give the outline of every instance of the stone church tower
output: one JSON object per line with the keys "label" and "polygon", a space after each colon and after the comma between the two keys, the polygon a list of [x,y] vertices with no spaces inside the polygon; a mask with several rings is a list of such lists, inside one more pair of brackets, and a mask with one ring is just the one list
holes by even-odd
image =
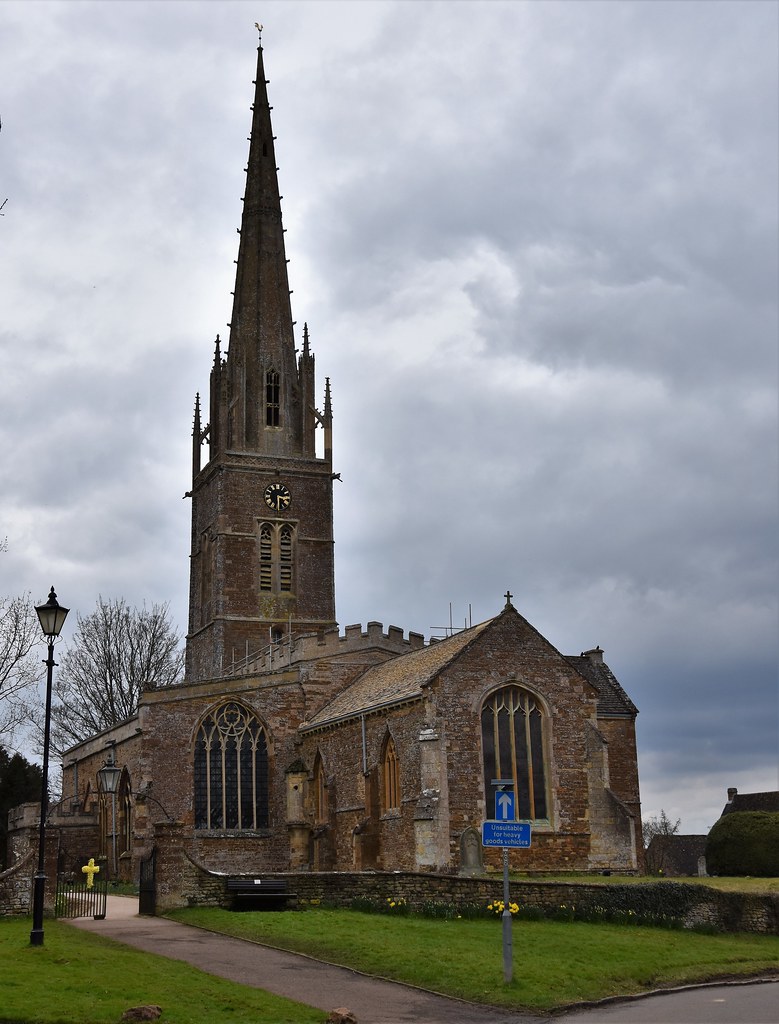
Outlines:
{"label": "stone church tower", "polygon": [[[202,426],[200,400],[196,399],[194,419],[189,633],[187,639],[187,681],[219,677],[288,634],[319,632],[335,625],[332,489],[332,417],[328,379],[321,413],[315,406],[314,360],[305,326],[301,355],[296,358],[276,162],[262,51],[260,45],[228,353],[223,356],[217,335],[210,385],[209,422]],[[315,429],[324,428],[323,455],[317,458]],[[201,446],[208,441],[209,460],[201,466]]]}

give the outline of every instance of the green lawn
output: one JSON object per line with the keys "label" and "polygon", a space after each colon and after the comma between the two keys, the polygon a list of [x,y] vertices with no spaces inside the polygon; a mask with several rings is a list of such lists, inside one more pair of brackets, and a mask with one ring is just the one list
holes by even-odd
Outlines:
{"label": "green lawn", "polygon": [[165,1024],[323,1024],[324,1012],[206,974],[185,964],[134,950],[53,920],[46,920],[44,946],[32,948],[29,943],[30,918],[0,917],[0,1021],[22,1024],[117,1024],[124,1009],[141,1004],[160,1004]]}
{"label": "green lawn", "polygon": [[639,926],[516,921],[513,928],[514,980],[508,988],[503,982],[500,920],[463,919],[443,920],[319,908],[287,913],[235,912],[200,907],[172,911],[171,919],[296,951],[385,978],[403,981],[459,998],[542,1012],[571,1003],[640,992],[659,987],[735,975],[751,975],[779,971],[779,937],[742,934],[708,934]]}

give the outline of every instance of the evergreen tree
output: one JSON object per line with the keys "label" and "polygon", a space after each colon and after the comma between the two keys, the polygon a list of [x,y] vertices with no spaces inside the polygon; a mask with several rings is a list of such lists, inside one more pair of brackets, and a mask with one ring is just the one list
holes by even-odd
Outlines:
{"label": "evergreen tree", "polygon": [[0,745],[0,868],[7,867],[7,828],[9,810],[24,802],[40,802],[42,775],[41,766],[28,762],[19,752],[11,755]]}

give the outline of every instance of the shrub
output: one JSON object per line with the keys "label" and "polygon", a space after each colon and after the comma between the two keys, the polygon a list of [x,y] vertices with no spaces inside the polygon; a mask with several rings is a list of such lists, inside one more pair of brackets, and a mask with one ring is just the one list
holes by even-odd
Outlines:
{"label": "shrub", "polygon": [[779,876],[779,813],[773,812],[756,811],[752,812],[732,812],[719,819],[709,832],[706,847],[706,860],[709,873],[717,875],[772,877]]}

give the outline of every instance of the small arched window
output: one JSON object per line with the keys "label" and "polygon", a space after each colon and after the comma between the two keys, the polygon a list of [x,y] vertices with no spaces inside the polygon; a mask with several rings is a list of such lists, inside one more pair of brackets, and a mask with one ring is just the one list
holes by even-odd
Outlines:
{"label": "small arched window", "polygon": [[265,422],[267,427],[278,427],[280,424],[280,377],[278,372],[272,369],[267,371],[266,376],[265,399]]}
{"label": "small arched window", "polygon": [[492,779],[513,779],[515,796],[515,819],[520,820],[548,819],[543,711],[533,693],[512,684],[502,688],[489,696],[484,704],[481,719],[485,800],[488,816],[493,813],[495,794]]}
{"label": "small arched window", "polygon": [[382,760],[382,797],[383,811],[387,812],[399,810],[401,805],[400,774],[399,763],[395,743],[392,737],[388,736],[385,742]]}
{"label": "small arched window", "polygon": [[327,821],[328,815],[328,807],[326,781],[324,766],[321,754],[317,753],[314,765],[313,782],[314,818],[317,824]]}
{"label": "small arched window", "polygon": [[119,855],[130,852],[132,848],[132,799],[131,782],[129,774],[126,768],[122,771],[117,794],[117,820],[116,824],[117,834],[117,851]]}
{"label": "small arched window", "polygon": [[268,826],[268,805],[269,771],[267,741],[264,728],[256,716],[238,702],[228,701],[205,716],[197,732],[194,755],[195,827],[199,829],[221,829],[252,830]]}

